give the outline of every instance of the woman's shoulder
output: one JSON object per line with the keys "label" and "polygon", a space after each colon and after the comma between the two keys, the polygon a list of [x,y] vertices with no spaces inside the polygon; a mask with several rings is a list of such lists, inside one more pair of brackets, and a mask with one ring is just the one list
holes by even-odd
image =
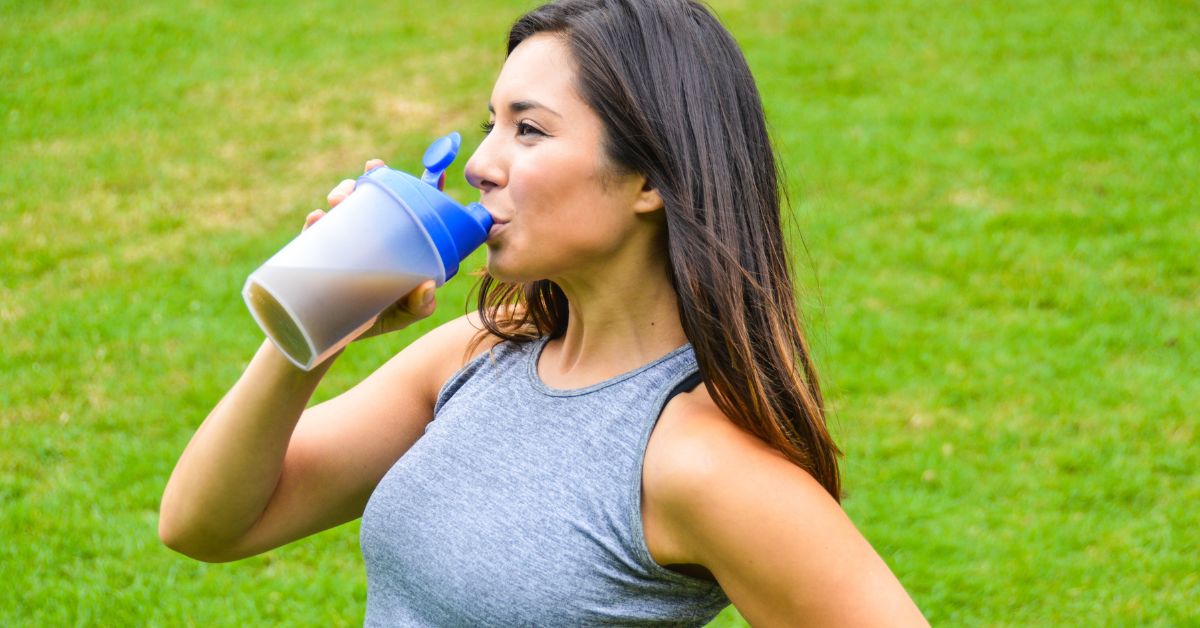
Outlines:
{"label": "woman's shoulder", "polygon": [[814,624],[891,623],[898,625],[928,625],[892,573],[837,503],[813,476],[760,439],[736,425],[703,392],[680,395],[682,403],[665,411],[652,437],[654,452],[648,446],[643,473],[645,537],[653,558],[661,564],[701,565],[713,574],[736,607],[751,623],[791,623],[801,616]]}
{"label": "woman's shoulder", "polygon": [[666,543],[687,555],[686,541],[679,537],[700,518],[709,519],[708,523],[721,526],[715,517],[738,510],[745,513],[749,503],[767,503],[781,499],[798,499],[817,509],[839,508],[813,476],[790,460],[780,451],[736,423],[716,405],[702,385],[694,391],[676,396],[664,409],[647,445],[642,478],[646,509],[662,522]]}
{"label": "woman's shoulder", "polygon": [[[423,350],[436,359],[430,360],[430,386],[434,394],[456,373],[476,358],[491,350],[504,341],[502,337],[495,335],[486,328],[478,311],[472,311],[449,321],[431,330],[414,342],[423,345]],[[512,310],[507,307],[497,312],[497,317],[503,318],[511,316]]]}
{"label": "woman's shoulder", "polygon": [[717,479],[720,474],[750,465],[783,468],[811,477],[770,444],[739,425],[724,413],[702,385],[691,392],[678,395],[663,409],[646,449],[646,470],[665,482],[674,484],[683,483],[704,486]]}

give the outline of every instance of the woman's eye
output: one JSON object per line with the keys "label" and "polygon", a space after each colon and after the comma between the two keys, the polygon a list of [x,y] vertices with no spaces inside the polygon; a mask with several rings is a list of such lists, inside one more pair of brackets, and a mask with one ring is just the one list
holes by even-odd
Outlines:
{"label": "woman's eye", "polygon": [[529,124],[523,122],[517,123],[518,136],[531,135],[544,135],[541,131]]}
{"label": "woman's eye", "polygon": [[[516,124],[518,136],[541,135],[546,135],[535,127],[525,122],[520,122]],[[484,136],[488,135],[495,129],[496,123],[493,121],[485,121],[479,126]]]}

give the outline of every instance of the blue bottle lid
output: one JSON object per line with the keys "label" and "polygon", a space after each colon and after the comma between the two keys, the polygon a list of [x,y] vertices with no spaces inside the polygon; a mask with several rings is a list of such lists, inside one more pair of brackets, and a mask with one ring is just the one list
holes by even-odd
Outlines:
{"label": "blue bottle lid", "polygon": [[461,261],[485,242],[493,221],[490,213],[479,202],[463,206],[438,189],[436,182],[455,157],[462,137],[455,133],[434,142],[426,152],[424,161],[427,175],[431,174],[431,165],[438,169],[432,173],[434,181],[430,184],[425,175],[420,179],[401,171],[386,167],[377,167],[358,178],[356,185],[367,183],[374,184],[403,206],[409,209],[430,237],[441,260],[447,281],[456,274]]}

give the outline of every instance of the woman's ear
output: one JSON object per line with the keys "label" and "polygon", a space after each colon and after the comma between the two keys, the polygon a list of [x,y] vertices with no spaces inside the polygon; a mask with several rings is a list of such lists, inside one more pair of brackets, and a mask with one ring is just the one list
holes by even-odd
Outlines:
{"label": "woman's ear", "polygon": [[649,181],[643,177],[643,184],[635,200],[633,208],[636,213],[650,213],[662,209],[664,206],[663,200],[656,189],[650,186]]}

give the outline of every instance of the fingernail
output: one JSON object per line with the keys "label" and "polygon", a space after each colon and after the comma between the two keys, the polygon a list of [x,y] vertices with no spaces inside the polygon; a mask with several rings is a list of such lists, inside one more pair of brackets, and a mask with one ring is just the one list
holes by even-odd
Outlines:
{"label": "fingernail", "polygon": [[425,292],[422,298],[422,304],[426,305],[430,304],[434,298],[434,290],[430,289]]}

